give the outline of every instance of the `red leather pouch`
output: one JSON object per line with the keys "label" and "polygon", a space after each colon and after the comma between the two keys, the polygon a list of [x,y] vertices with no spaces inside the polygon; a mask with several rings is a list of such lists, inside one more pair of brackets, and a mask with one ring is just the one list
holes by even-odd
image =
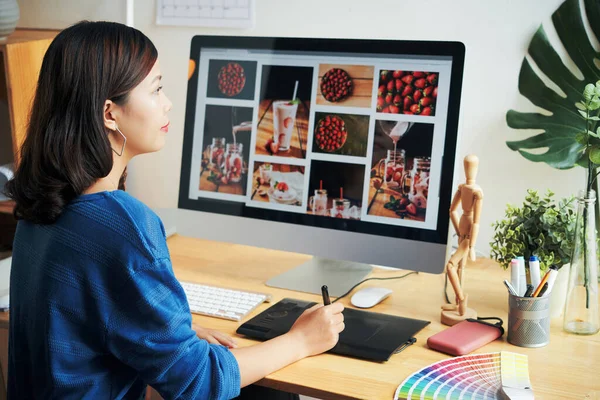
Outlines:
{"label": "red leather pouch", "polygon": [[428,338],[427,343],[429,348],[454,356],[459,356],[467,354],[495,340],[504,334],[504,330],[501,324],[493,324],[474,319],[467,319]]}

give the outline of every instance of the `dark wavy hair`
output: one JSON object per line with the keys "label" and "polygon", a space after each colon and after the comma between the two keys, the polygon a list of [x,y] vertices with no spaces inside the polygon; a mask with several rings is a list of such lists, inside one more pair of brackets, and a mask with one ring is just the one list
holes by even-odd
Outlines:
{"label": "dark wavy hair", "polygon": [[[156,61],[158,55],[155,47],[148,37],[138,30],[119,23],[82,21],[60,32],[51,43],[43,59],[25,140],[20,150],[20,161],[13,180],[7,183],[4,193],[16,202],[15,217],[41,224],[49,224],[55,222],[67,204],[99,179],[108,175],[113,165],[113,156],[108,136],[109,132],[104,125],[104,104],[107,98],[120,105],[127,104],[129,94],[149,73]],[[124,186],[125,173],[120,180],[120,187]]]}

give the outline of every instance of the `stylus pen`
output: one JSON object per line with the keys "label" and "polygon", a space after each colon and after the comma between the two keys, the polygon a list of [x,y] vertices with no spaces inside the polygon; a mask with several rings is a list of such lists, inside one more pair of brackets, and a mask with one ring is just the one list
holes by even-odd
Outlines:
{"label": "stylus pen", "polygon": [[321,289],[322,290],[322,294],[323,300],[324,305],[330,305],[331,303],[328,291],[328,287],[325,285],[323,285]]}

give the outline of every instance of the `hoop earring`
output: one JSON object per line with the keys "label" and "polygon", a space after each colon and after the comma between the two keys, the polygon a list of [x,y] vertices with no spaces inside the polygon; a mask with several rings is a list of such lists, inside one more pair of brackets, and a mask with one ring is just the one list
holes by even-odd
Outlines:
{"label": "hoop earring", "polygon": [[116,127],[116,131],[118,131],[121,136],[122,136],[124,140],[121,151],[122,152],[118,153],[111,147],[112,151],[119,156],[122,156],[123,154],[127,139],[124,134],[120,131],[118,127]]}

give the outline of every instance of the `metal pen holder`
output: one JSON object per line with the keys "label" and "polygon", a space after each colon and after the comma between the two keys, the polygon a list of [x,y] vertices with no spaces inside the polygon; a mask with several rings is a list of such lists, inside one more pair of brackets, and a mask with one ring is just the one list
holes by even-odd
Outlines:
{"label": "metal pen holder", "polygon": [[533,348],[546,346],[550,340],[550,301],[549,296],[539,297],[520,297],[509,294],[508,333],[507,338],[508,342],[516,346]]}

